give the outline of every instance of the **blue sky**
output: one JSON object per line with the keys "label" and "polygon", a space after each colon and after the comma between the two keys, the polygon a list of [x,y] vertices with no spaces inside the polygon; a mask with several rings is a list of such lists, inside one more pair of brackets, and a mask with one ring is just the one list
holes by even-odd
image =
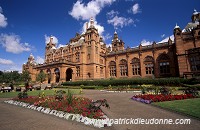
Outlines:
{"label": "blue sky", "polygon": [[26,62],[29,55],[32,53],[39,64],[44,60],[45,47],[45,43],[51,35],[54,36],[58,46],[62,44],[67,44],[71,38],[75,36],[76,32],[82,33],[84,27],[84,23],[88,21],[92,17],[95,19],[96,23],[95,23],[104,39],[107,44],[111,44],[112,37],[115,30],[117,31],[119,37],[125,42],[125,46],[133,47],[137,46],[141,43],[150,43],[154,41],[158,42],[172,35],[173,33],[173,29],[176,23],[183,29],[191,20],[191,16],[194,10],[200,11],[200,1],[196,0],[91,0],[78,0],[23,0],[0,0],[0,71],[9,70],[16,70],[21,71],[22,64]]}

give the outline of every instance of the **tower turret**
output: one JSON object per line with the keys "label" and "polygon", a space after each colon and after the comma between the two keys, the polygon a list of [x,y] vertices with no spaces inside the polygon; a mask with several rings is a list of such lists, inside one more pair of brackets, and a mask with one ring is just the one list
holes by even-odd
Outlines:
{"label": "tower turret", "polygon": [[181,34],[181,30],[179,26],[178,26],[176,22],[176,26],[174,28],[174,36],[180,35]]}
{"label": "tower turret", "polygon": [[191,18],[193,23],[200,22],[200,12],[197,12],[196,8],[195,10],[194,8],[194,12]]}
{"label": "tower turret", "polygon": [[124,50],[124,42],[121,40],[119,40],[117,32],[115,30],[114,35],[112,42],[112,51],[115,51]]}

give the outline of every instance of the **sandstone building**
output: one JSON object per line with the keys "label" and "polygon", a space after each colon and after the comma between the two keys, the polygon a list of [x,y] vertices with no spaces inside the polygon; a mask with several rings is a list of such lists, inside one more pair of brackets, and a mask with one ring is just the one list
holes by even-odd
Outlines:
{"label": "sandstone building", "polygon": [[113,38],[112,43],[112,47],[107,47],[102,38],[99,34],[97,29],[95,28],[93,18],[86,25],[86,31],[82,34],[76,34],[74,38],[70,39],[69,43],[62,47],[57,48],[51,36],[50,42],[46,44],[45,58],[45,62],[42,64],[35,64],[33,55],[30,55],[27,63],[23,65],[23,70],[27,70],[30,72],[32,80],[35,81],[36,79],[36,75],[42,71],[48,75],[46,82],[49,83],[84,80],[104,79],[111,78],[125,78],[154,77],[158,78],[163,77],[181,77],[189,75],[194,75],[200,73],[200,12],[195,11],[192,16],[192,22],[188,23],[186,27],[182,31],[180,27],[176,25],[173,31],[174,33],[174,39],[168,39],[168,41],[158,42],[159,43],[154,42],[152,45],[142,46],[141,43],[138,47],[132,48],[125,48],[123,40],[119,38],[117,32],[115,32]]}

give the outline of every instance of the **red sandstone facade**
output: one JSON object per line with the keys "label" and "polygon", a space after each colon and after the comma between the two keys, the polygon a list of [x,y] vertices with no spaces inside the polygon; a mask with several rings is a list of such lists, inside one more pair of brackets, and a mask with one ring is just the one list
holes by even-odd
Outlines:
{"label": "red sandstone facade", "polygon": [[91,19],[89,23],[86,24],[86,31],[82,34],[77,33],[75,37],[70,40],[68,44],[63,47],[57,48],[51,36],[50,41],[46,46],[45,61],[43,64],[35,65],[34,58],[31,54],[27,63],[23,65],[23,70],[27,70],[30,72],[32,80],[35,81],[36,79],[36,75],[42,71],[48,75],[46,82],[49,83],[84,80],[106,79],[111,78],[137,78],[141,77],[143,78],[148,77],[152,78],[169,77],[182,77],[187,74],[192,74],[200,71],[200,12],[194,12],[192,16],[192,22],[187,25],[182,31],[179,26],[176,25],[174,29],[174,39],[170,39],[166,42],[162,42],[156,43],[155,41],[152,45],[144,46],[140,45],[134,48],[124,48],[124,44],[123,40],[119,39],[117,34],[115,31],[112,43],[112,47],[107,47],[94,25],[93,19]]}

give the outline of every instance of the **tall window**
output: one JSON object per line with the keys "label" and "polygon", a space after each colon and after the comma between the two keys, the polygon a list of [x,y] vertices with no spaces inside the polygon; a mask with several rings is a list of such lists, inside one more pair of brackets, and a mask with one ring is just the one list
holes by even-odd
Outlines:
{"label": "tall window", "polygon": [[194,48],[196,49],[192,49],[188,50],[189,58],[190,65],[191,69],[191,71],[200,71],[200,48]]}
{"label": "tall window", "polygon": [[71,61],[71,55],[68,55],[67,57],[67,61]]}
{"label": "tall window", "polygon": [[95,49],[97,55],[98,53],[98,47],[96,45]]}
{"label": "tall window", "polygon": [[111,77],[115,77],[116,75],[116,62],[112,61],[109,63],[110,71],[110,75]]}
{"label": "tall window", "polygon": [[80,77],[80,66],[77,66],[76,69],[76,76],[79,77]]}
{"label": "tall window", "polygon": [[170,69],[169,62],[161,62],[159,63],[160,67],[160,74],[169,74],[170,73]]}
{"label": "tall window", "polygon": [[80,53],[78,52],[74,55],[76,55],[76,62],[79,62],[80,60]]}
{"label": "tall window", "polygon": [[88,60],[90,60],[90,54],[87,55]]}
{"label": "tall window", "polygon": [[170,74],[170,59],[168,55],[166,54],[162,54],[158,57],[158,61],[160,73],[162,75],[166,74]]}
{"label": "tall window", "polygon": [[131,62],[132,66],[132,74],[135,75],[140,75],[140,60],[137,58],[133,58]]}
{"label": "tall window", "polygon": [[100,64],[103,64],[103,59],[100,59]]}
{"label": "tall window", "polygon": [[200,71],[200,57],[198,56],[194,57],[190,57],[191,71]]}
{"label": "tall window", "polygon": [[128,76],[128,72],[127,61],[124,59],[123,58],[120,62],[120,72],[121,76]]}
{"label": "tall window", "polygon": [[153,63],[147,63],[146,65],[145,63],[146,74],[154,74],[154,70],[153,67],[154,67]]}
{"label": "tall window", "polygon": [[149,56],[145,57],[144,61],[146,73],[147,75],[150,74],[154,74],[154,61],[153,57]]}
{"label": "tall window", "polygon": [[103,67],[100,67],[100,74],[103,74]]}

